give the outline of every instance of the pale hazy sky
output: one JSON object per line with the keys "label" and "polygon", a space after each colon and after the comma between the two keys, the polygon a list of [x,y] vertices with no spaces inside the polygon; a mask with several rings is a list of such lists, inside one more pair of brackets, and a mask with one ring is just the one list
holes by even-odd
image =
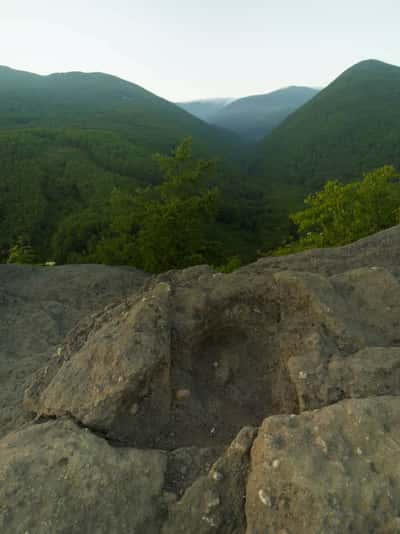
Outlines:
{"label": "pale hazy sky", "polygon": [[400,65],[400,0],[115,0],[0,0],[0,64],[42,74],[74,70],[107,72],[132,81],[170,100],[185,100],[218,96],[241,96],[266,92],[289,85],[324,86],[352,64],[364,59],[373,58]]}

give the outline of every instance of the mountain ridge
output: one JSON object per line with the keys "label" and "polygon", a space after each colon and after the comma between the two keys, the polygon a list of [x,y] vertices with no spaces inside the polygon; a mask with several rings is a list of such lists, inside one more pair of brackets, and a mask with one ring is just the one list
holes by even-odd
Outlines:
{"label": "mountain ridge", "polygon": [[361,178],[363,173],[389,163],[397,168],[400,164],[400,130],[398,125],[400,120],[400,67],[375,60],[365,60],[348,68],[310,101],[294,112],[266,138],[260,143],[252,170],[255,175],[262,177],[281,191],[284,184],[298,190],[298,204],[305,195],[320,188],[326,180],[336,178],[346,182]]}
{"label": "mountain ridge", "polygon": [[289,86],[289,87],[278,89],[269,93],[253,95],[237,99],[222,108],[212,119],[212,123],[216,125],[235,132],[248,141],[257,142],[267,135],[275,128],[285,120],[287,116],[303,105],[315,96],[319,90],[303,86]]}
{"label": "mountain ridge", "polygon": [[[0,65],[0,128],[41,127],[87,127],[89,122],[91,128],[97,126],[103,129],[122,130],[134,139],[138,139],[133,120],[142,128],[148,128],[155,137],[160,130],[159,148],[171,146],[172,142],[178,143],[186,135],[191,135],[200,142],[211,147],[213,143],[217,146],[222,142],[227,150],[229,143],[235,144],[235,140],[229,133],[206,124],[167,100],[136,84],[113,75],[99,72],[87,73],[79,71],[41,75]],[[157,121],[159,113],[164,122],[161,126]]]}
{"label": "mountain ridge", "polygon": [[160,170],[153,157],[155,153],[169,154],[184,138],[192,137],[195,157],[219,158],[219,187],[231,190],[238,195],[242,188],[232,161],[239,167],[244,147],[238,136],[201,121],[175,105],[132,83],[104,73],[89,74],[80,72],[39,75],[2,66],[0,70],[0,183],[0,261],[7,259],[7,251],[21,238],[29,241],[44,258],[50,253],[50,236],[62,219],[73,214],[77,218],[86,210],[91,210],[86,219],[93,219],[92,227],[85,230],[86,234],[96,232],[105,222],[98,217],[109,200],[112,190],[121,188],[131,190],[156,183],[161,179]]}

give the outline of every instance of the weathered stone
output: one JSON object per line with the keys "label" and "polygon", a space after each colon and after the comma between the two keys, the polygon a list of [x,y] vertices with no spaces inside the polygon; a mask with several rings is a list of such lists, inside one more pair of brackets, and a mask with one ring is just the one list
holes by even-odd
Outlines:
{"label": "weathered stone", "polygon": [[338,354],[331,356],[328,362],[321,361],[317,363],[306,355],[290,358],[288,362],[289,373],[295,385],[301,411],[313,409],[331,404],[345,398],[361,398],[379,395],[397,395],[400,391],[400,347],[368,347],[348,356]]}
{"label": "weathered stone", "polygon": [[224,534],[243,533],[245,528],[245,486],[249,462],[249,452],[256,433],[255,429],[248,427],[242,430],[225,452],[214,464],[207,475],[198,478],[178,502],[171,505],[169,509],[169,515],[162,531],[163,534]]}
{"label": "weathered stone", "polygon": [[177,499],[182,497],[183,493],[193,484],[198,477],[206,475],[209,471],[212,465],[223,451],[219,448],[206,448],[188,447],[176,449],[168,453],[168,461],[166,487],[167,490],[176,495]]}
{"label": "weathered stone", "polygon": [[329,276],[362,267],[381,267],[391,271],[399,272],[400,258],[400,235],[399,226],[391,228],[362,239],[354,243],[340,247],[311,250],[289,256],[273,257],[267,257],[260,260],[253,267],[255,271],[270,269],[277,271],[286,270],[310,272]]}
{"label": "weathered stone", "polygon": [[[347,247],[330,250],[312,251],[284,258],[266,258],[226,276],[203,266],[148,277],[119,269],[83,266],[75,272],[113,280],[113,290],[72,277],[54,308],[47,292],[58,291],[53,285],[75,271],[0,266],[0,317],[0,354],[11,331],[7,364],[15,360],[15,372],[0,379],[10,392],[15,382],[18,390],[38,364],[37,351],[44,349],[43,361],[24,394],[28,417],[49,418],[71,417],[74,436],[88,435],[87,449],[97,451],[98,442],[107,445],[100,462],[114,466],[115,455],[132,453],[146,463],[146,457],[132,447],[149,447],[164,461],[162,479],[154,491],[153,514],[147,524],[165,534],[193,533],[241,534],[247,534],[284,533],[308,534],[341,532],[395,534],[399,526],[398,425],[400,390],[400,226]],[[44,293],[44,302],[60,320],[53,323],[31,302],[39,287]],[[45,429],[58,428],[55,422],[34,426],[33,444],[45,442],[53,435]],[[39,472],[39,464],[52,463],[53,453],[29,453],[31,473]],[[5,406],[19,414],[16,420],[0,429],[5,432],[23,423],[18,407],[7,401]],[[42,525],[60,517],[56,508],[43,507]],[[29,312],[36,335],[28,329],[27,340],[18,341]],[[90,509],[87,520],[95,523],[101,500]],[[263,424],[252,449],[251,473],[249,478],[249,452],[257,427]],[[8,518],[18,512],[7,493]],[[122,484],[119,496],[122,505],[131,488]],[[31,342],[34,365],[30,367],[25,351]],[[10,275],[10,289],[1,284],[1,272]],[[28,366],[22,371],[18,360],[20,352]],[[125,292],[115,280],[119,277],[129,286]],[[8,480],[19,480],[18,476],[7,468]],[[91,432],[106,438],[109,444],[128,447],[115,449]],[[135,532],[124,522],[119,532]],[[75,488],[77,495],[84,480],[79,479]],[[96,471],[89,462],[87,476]],[[144,484],[143,495],[153,494]],[[57,442],[69,439],[61,432]],[[142,507],[149,511],[147,496]],[[116,477],[124,477],[116,468]]]}
{"label": "weathered stone", "polygon": [[159,284],[151,293],[133,303],[128,311],[118,310],[118,314],[87,339],[81,349],[61,365],[48,384],[43,384],[43,376],[39,375],[36,380],[26,392],[25,406],[42,416],[60,416],[69,414],[86,426],[104,432],[107,436],[121,440],[129,440],[137,445],[148,444],[168,422],[171,397],[171,390],[169,380],[170,352],[169,304],[169,284]]}
{"label": "weathered stone", "polygon": [[60,350],[67,333],[83,318],[104,310],[105,306],[112,307],[138,291],[149,276],[135,269],[88,265],[80,265],[53,267],[35,267],[19,265],[0,265],[0,436],[18,427],[32,417],[22,409],[23,393],[29,382],[33,373],[40,369],[50,366],[64,357]]}
{"label": "weathered stone", "polygon": [[77,534],[87,533],[106,534],[159,534],[166,509],[163,488],[167,461],[166,454],[158,451],[145,451],[112,447],[103,439],[95,436],[85,429],[79,428],[71,421],[59,420],[29,427],[8,435],[0,441],[0,533],[5,534],[31,533],[36,534],[62,533]]}
{"label": "weathered stone", "polygon": [[389,525],[395,525],[400,505],[400,479],[397,466],[400,460],[400,397],[380,397],[371,399],[346,400],[329,407],[295,416],[274,416],[265,420],[260,429],[251,451],[251,468],[247,486],[246,513],[248,534],[273,534],[283,531],[299,534],[326,532],[330,534],[349,532],[360,534],[367,532],[376,533],[391,532]]}

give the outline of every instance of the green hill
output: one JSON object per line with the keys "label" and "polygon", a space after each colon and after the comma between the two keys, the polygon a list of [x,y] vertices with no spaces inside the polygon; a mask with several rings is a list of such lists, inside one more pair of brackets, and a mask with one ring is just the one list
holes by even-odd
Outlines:
{"label": "green hill", "polygon": [[296,86],[282,89],[266,94],[256,95],[238,99],[223,107],[210,118],[210,122],[221,127],[235,132],[248,141],[254,142],[260,140],[285,120],[289,115],[316,95],[318,90],[306,87],[294,87]]}
{"label": "green hill", "polygon": [[106,74],[67,73],[41,76],[0,66],[0,262],[5,260],[11,247],[21,236],[32,244],[41,259],[51,259],[53,236],[62,225],[75,221],[82,221],[82,239],[90,240],[94,234],[101,235],[103,226],[107,223],[108,203],[114,187],[131,192],[138,186],[157,183],[160,178],[159,169],[152,157],[155,152],[167,153],[187,136],[192,136],[195,150],[200,156],[221,158],[213,185],[220,187],[222,202],[215,235],[226,244],[227,254],[239,253],[251,258],[259,246],[258,228],[264,228],[264,198],[259,189],[253,187],[243,179],[240,163],[244,148],[238,136],[207,124],[167,101],[138,86]]}
{"label": "green hill", "polygon": [[44,76],[14,70],[7,67],[0,67],[0,128],[65,128],[94,129],[118,132],[123,135],[124,139],[134,144],[145,152],[168,149],[186,136],[191,135],[196,143],[202,150],[221,155],[237,151],[238,141],[235,137],[208,125],[171,103],[134,84],[107,74],[74,72]]}
{"label": "green hill", "polygon": [[400,68],[373,60],[360,62],[347,70],[313,99],[291,115],[259,145],[258,158],[251,171],[272,188],[279,202],[292,208],[300,205],[304,195],[317,190],[329,179],[337,178],[346,182],[360,178],[363,173],[386,164],[400,167]]}

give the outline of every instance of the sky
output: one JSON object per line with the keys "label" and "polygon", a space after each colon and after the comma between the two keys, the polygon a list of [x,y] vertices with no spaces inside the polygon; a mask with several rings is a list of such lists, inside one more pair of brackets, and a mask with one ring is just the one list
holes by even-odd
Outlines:
{"label": "sky", "polygon": [[214,97],[237,97],[263,93],[291,85],[324,86],[357,61],[373,58],[400,66],[400,48],[398,39],[400,0],[125,0],[0,0],[0,64],[41,74],[70,71],[107,72],[136,83],[157,94],[172,101],[184,101]]}

